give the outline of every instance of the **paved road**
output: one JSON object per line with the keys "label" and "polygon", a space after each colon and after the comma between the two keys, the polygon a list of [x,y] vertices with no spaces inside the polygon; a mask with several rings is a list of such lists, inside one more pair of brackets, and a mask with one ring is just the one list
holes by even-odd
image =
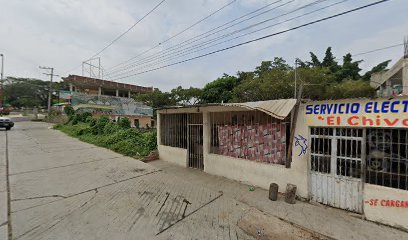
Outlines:
{"label": "paved road", "polygon": [[[160,161],[147,164],[83,142],[51,129],[46,123],[18,122],[11,131],[0,131],[0,240],[7,239],[7,231],[11,230],[12,239],[61,239],[65,240],[80,239],[116,240],[129,239],[285,239],[328,239],[322,235],[305,230],[305,227],[337,239],[405,239],[407,234],[397,230],[358,219],[340,210],[316,206],[301,202],[290,206],[282,201],[272,202],[267,199],[267,191],[258,189],[254,192],[248,192],[248,186],[222,178],[209,175],[197,170],[182,168]],[[10,188],[10,217],[7,213],[7,186],[6,182],[7,158]]]}
{"label": "paved road", "polygon": [[[46,123],[18,122],[11,132],[0,131],[0,138],[2,157],[8,153],[9,169],[11,216],[9,220],[12,239],[99,239],[119,240],[124,239],[252,239],[258,235],[265,235],[262,227],[257,228],[254,222],[263,221],[259,226],[271,224],[275,226],[275,239],[315,239],[314,235],[308,232],[294,227],[276,218],[267,218],[263,213],[227,196],[222,192],[192,182],[180,176],[161,170],[159,166],[150,165],[80,141],[69,137],[58,131],[50,129]],[[5,149],[6,138],[9,145]],[[6,229],[4,223],[1,229]]]}

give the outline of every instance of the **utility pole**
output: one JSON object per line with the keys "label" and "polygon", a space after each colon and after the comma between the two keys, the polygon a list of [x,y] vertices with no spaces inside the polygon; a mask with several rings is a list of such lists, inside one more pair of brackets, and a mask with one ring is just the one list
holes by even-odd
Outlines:
{"label": "utility pole", "polygon": [[295,62],[295,70],[294,68],[295,79],[294,94],[294,99],[297,99],[297,64],[298,60],[296,57]]}
{"label": "utility pole", "polygon": [[1,87],[0,91],[1,97],[0,101],[1,107],[3,107],[4,95],[3,87],[4,75],[4,54],[0,54],[1,60],[1,75],[0,79],[1,83]]}
{"label": "utility pole", "polygon": [[43,67],[41,66],[38,68],[46,70],[50,70],[51,73],[42,73],[48,76],[50,76],[49,90],[48,95],[48,107],[47,105],[48,119],[49,119],[51,111],[51,107],[52,93],[52,85],[53,77],[59,75],[54,75],[54,68],[50,67]]}

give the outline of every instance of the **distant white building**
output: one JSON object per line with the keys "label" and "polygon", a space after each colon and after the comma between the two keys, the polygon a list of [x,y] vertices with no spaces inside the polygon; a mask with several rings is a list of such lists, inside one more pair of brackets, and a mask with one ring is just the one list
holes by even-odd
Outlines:
{"label": "distant white building", "polygon": [[378,97],[382,97],[399,96],[408,95],[408,38],[405,38],[404,43],[404,54],[402,58],[388,70],[377,73],[372,74],[370,81],[370,85],[376,89]]}
{"label": "distant white building", "polygon": [[395,64],[389,70],[373,74],[370,80],[370,85],[376,89],[378,97],[386,97],[395,96],[408,95],[408,55],[402,58]]}

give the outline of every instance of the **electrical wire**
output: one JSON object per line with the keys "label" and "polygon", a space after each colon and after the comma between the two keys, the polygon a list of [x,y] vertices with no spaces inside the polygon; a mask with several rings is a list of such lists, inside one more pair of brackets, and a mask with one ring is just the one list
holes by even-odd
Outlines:
{"label": "electrical wire", "polygon": [[[95,57],[99,55],[104,51],[110,47],[116,42],[129,32],[137,25],[154,11],[167,0],[162,0],[162,1],[158,3],[155,7],[148,12],[141,18],[129,28],[114,39],[107,45],[100,50],[96,52],[96,53],[86,60],[84,61],[89,61],[87,60],[92,59]],[[76,67],[71,70],[65,72],[64,75],[68,72],[70,72],[82,66],[82,64]]]}
{"label": "electrical wire", "polygon": [[161,5],[167,0],[163,0],[160,2],[152,9],[141,18],[129,28],[128,29],[113,40],[106,46],[96,53],[91,57],[88,59],[91,59],[99,55],[104,51],[114,44],[116,42],[125,35],[129,32],[137,25],[143,20],[147,17]]}
{"label": "electrical wire", "polygon": [[[199,24],[203,22],[224,9],[237,1],[238,0],[234,0],[226,4],[220,8],[213,12],[196,22],[179,32],[172,36],[157,44],[149,49],[148,49],[137,55],[129,59],[114,66],[108,69],[113,69],[128,62],[153,50],[165,43],[189,30]],[[281,1],[283,0],[279,0]]]}
{"label": "electrical wire", "polygon": [[[186,48],[176,52],[180,53],[175,55],[171,54],[164,55],[146,62],[132,65],[132,68],[142,65],[144,65],[155,60],[160,60],[159,62],[155,62],[149,65],[142,67],[142,69],[150,67],[151,65],[155,65],[171,60],[198,52],[202,51],[209,48],[232,41],[236,39],[244,37],[263,30],[297,19],[311,14],[334,6],[345,2],[350,0],[344,0],[337,2],[320,8],[285,20],[256,30],[248,33],[243,34],[227,40],[204,47],[207,45],[217,41],[223,38],[225,38],[224,35],[215,39]],[[284,14],[278,16],[272,19],[275,19],[288,14],[292,13],[310,6],[309,4],[303,6]],[[128,69],[124,69],[125,72],[118,74],[110,74],[110,76],[120,76],[132,72],[136,71],[137,69],[130,70]],[[245,30],[250,27],[243,28],[232,33],[238,33]],[[168,58],[162,59],[167,56],[171,56]],[[198,49],[199,50],[191,51],[190,50]],[[229,34],[232,35],[234,34]]]}
{"label": "electrical wire", "polygon": [[325,21],[335,18],[373,6],[390,1],[391,0],[381,0],[372,3],[355,8],[346,11],[316,20],[287,29],[257,38],[243,42],[227,47],[194,57],[183,60],[169,64],[155,68],[133,74],[115,79],[117,80],[146,73],[159,70],[165,68],[183,63],[211,55],[228,50],[244,45],[255,42],[265,39],[269,38],[299,29],[312,25]]}
{"label": "electrical wire", "polygon": [[372,50],[364,52],[358,53],[352,56],[358,56],[367,54],[380,51],[389,49],[405,45],[403,44],[396,44],[394,45],[393,45],[385,47]]}
{"label": "electrical wire", "polygon": [[[229,26],[218,31],[202,37],[193,41],[189,40],[196,38],[197,36],[183,42],[152,55],[144,58],[132,64],[123,67],[119,70],[108,72],[108,75],[112,76],[113,75],[118,75],[113,73],[115,73],[126,70],[131,67],[143,65],[139,63],[147,63],[152,61],[158,59],[168,56],[175,53],[165,54],[168,52],[173,52],[178,49],[180,49],[185,46],[198,41],[202,39],[206,38],[214,34],[225,30],[231,27],[253,18],[254,17],[259,16],[261,13],[254,16],[243,20],[231,26]],[[226,34],[217,37],[206,41],[175,52],[176,53],[178,52],[195,49],[196,48],[222,39],[257,26],[271,21],[283,16],[288,15],[295,12],[322,2],[329,1],[327,0],[318,0],[311,3],[302,6],[286,13],[265,20]],[[288,4],[294,1],[292,0],[268,10],[263,13],[271,11],[271,10],[275,10]],[[189,42],[187,41],[191,41],[189,43],[184,45],[181,43]],[[202,36],[203,34],[197,35]]]}

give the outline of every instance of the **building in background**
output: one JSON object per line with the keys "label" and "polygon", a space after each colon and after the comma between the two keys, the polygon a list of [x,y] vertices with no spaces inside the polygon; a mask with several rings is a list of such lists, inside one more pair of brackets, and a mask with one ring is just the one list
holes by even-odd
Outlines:
{"label": "building in background", "polygon": [[408,55],[402,58],[388,70],[377,73],[372,74],[370,81],[370,85],[376,89],[378,97],[386,97],[395,96],[408,95]]}
{"label": "building in background", "polygon": [[72,92],[101,96],[101,95],[121,97],[125,97],[130,98],[132,94],[145,93],[149,92],[153,92],[153,87],[144,87],[135,85],[104,80],[75,75],[69,75],[68,77],[62,78],[64,82],[69,83],[69,91]]}
{"label": "building in background", "polygon": [[153,109],[150,107],[138,102],[131,98],[127,98],[101,95],[101,96],[96,95],[92,95],[74,92],[72,94],[71,105],[75,110],[79,110],[85,112],[89,112],[96,116],[104,115],[108,116],[112,120],[118,120],[118,118],[124,117],[128,118],[131,122],[131,126],[139,128],[154,127],[155,125],[153,118]]}
{"label": "building in background", "polygon": [[90,112],[94,115],[105,115],[109,116],[111,120],[118,120],[118,118],[124,117],[128,118],[131,122],[132,127],[138,127],[142,128],[149,127],[154,127],[155,123],[153,119],[153,110],[152,108],[134,100],[131,96],[135,94],[145,93],[153,91],[153,87],[145,87],[134,85],[98,79],[75,75],[70,75],[67,77],[62,79],[69,84],[69,91],[60,91],[61,98],[68,100],[75,110]]}
{"label": "building in background", "polygon": [[402,58],[398,61],[388,70],[377,73],[372,74],[370,81],[370,85],[377,90],[377,97],[384,97],[399,96],[408,95],[408,37],[404,41],[404,54]]}

